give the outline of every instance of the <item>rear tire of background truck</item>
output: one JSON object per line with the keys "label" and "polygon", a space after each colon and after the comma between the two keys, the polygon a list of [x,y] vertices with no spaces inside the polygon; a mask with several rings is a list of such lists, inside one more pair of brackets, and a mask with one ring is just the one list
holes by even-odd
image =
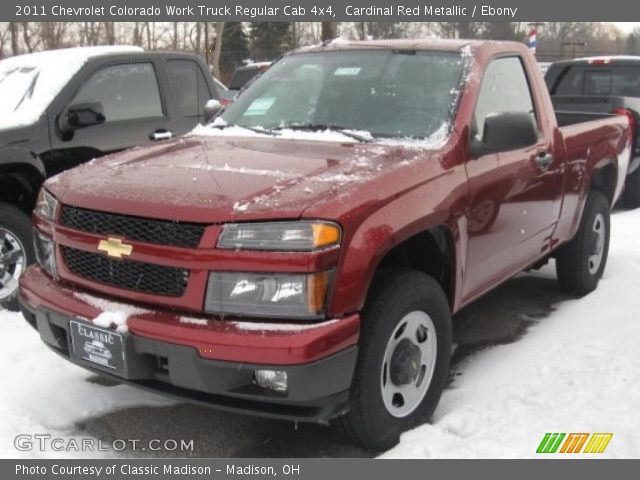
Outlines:
{"label": "rear tire of background truck", "polygon": [[379,451],[390,448],[398,442],[401,433],[428,421],[435,410],[448,377],[452,337],[451,316],[447,299],[441,287],[434,279],[423,273],[406,269],[390,269],[383,271],[377,276],[362,314],[362,323],[358,359],[351,388],[349,413],[335,420],[335,426],[352,441],[365,448]]}
{"label": "rear tire of background truck", "polygon": [[18,291],[18,280],[28,265],[35,260],[32,241],[32,225],[30,217],[23,211],[9,204],[0,202],[0,306],[13,311],[19,311],[17,295]]}
{"label": "rear tire of background truck", "polygon": [[632,173],[627,176],[625,182],[625,187],[622,198],[622,203],[624,207],[634,209],[640,207],[640,167]]}
{"label": "rear tire of background truck", "polygon": [[598,191],[592,190],[588,196],[579,228],[576,236],[559,250],[556,256],[556,269],[559,282],[564,291],[580,295],[586,294],[594,290],[603,274],[608,256],[610,229],[610,209],[608,201],[604,194]]}

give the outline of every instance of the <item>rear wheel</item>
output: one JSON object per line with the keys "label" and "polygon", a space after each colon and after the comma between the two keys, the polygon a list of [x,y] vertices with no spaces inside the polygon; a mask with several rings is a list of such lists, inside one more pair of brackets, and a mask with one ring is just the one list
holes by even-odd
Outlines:
{"label": "rear wheel", "polygon": [[349,412],[336,420],[336,426],[356,443],[366,448],[377,450],[387,449],[396,444],[402,432],[428,421],[435,410],[448,376],[451,348],[451,317],[447,299],[439,284],[432,278],[421,272],[402,269],[382,271],[373,287],[362,316],[362,326],[358,360],[352,386]]}
{"label": "rear wheel", "polygon": [[577,234],[569,243],[560,248],[556,256],[556,269],[559,282],[562,288],[566,291],[582,295],[586,294],[594,290],[603,274],[605,268],[608,255],[610,228],[610,209],[609,204],[604,194],[598,191],[591,191],[588,196],[585,208]]}
{"label": "rear wheel", "polygon": [[17,297],[19,279],[28,265],[34,261],[34,255],[32,243],[32,231],[31,220],[27,214],[10,204],[0,203],[0,305],[15,312],[19,309]]}

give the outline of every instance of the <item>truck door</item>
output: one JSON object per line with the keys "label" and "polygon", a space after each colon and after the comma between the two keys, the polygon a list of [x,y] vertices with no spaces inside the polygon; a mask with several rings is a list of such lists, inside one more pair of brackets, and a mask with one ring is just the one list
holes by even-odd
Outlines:
{"label": "truck door", "polygon": [[[49,118],[53,152],[57,163],[67,168],[105,154],[172,137],[171,125],[166,102],[161,89],[156,65],[153,58],[136,58],[135,62],[130,59],[99,64],[83,74],[79,84],[69,87],[72,91],[68,96],[52,107]],[[66,131],[60,131],[60,118],[71,108],[78,105],[96,104],[98,101],[104,113],[104,123]]]}
{"label": "truck door", "polygon": [[502,112],[524,112],[533,116],[538,126],[539,133],[537,142],[523,148],[484,155],[468,160],[467,167],[470,190],[470,201],[467,211],[468,256],[463,293],[463,301],[472,299],[496,283],[524,268],[542,255],[548,247],[549,237],[554,224],[554,203],[561,194],[559,159],[554,159],[550,133],[545,131],[538,114],[539,109],[532,94],[522,59],[516,55],[492,60],[485,71],[471,123],[470,135],[482,138],[485,120],[490,115]]}

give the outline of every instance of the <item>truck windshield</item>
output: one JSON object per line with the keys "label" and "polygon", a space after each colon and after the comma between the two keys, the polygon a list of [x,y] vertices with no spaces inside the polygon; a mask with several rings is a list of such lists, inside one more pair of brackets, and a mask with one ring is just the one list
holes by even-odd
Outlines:
{"label": "truck windshield", "polygon": [[457,102],[464,65],[463,56],[458,53],[423,51],[394,51],[385,49],[296,54],[284,57],[270,68],[221,115],[226,124],[271,131],[282,129],[314,130],[335,129],[366,132],[375,137],[402,137],[427,138],[449,125]]}

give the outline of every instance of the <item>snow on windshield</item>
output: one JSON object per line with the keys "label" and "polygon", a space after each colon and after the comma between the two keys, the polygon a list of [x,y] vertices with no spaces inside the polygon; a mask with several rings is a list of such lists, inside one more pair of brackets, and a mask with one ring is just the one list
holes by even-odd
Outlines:
{"label": "snow on windshield", "polygon": [[381,51],[345,51],[295,54],[278,61],[228,107],[214,123],[207,128],[198,128],[192,133],[198,135],[226,135],[241,136],[266,134],[279,138],[315,140],[412,144],[425,148],[435,148],[447,140],[463,80],[464,67],[468,62],[465,52],[410,51],[400,52],[385,50]]}
{"label": "snow on windshield", "polygon": [[90,58],[110,53],[141,51],[140,47],[118,46],[73,48],[41,52],[13,57],[0,61],[0,130],[4,129],[33,124],[37,121],[54,98],[85,63]]}

